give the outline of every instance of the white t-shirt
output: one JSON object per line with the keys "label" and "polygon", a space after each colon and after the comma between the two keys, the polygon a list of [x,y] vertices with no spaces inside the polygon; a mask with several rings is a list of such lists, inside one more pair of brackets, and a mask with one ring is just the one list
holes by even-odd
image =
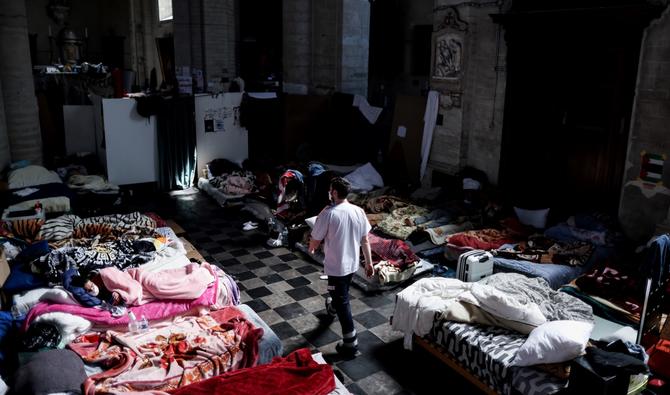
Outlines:
{"label": "white t-shirt", "polygon": [[327,207],[318,216],[311,234],[314,240],[324,240],[325,259],[324,264],[326,275],[335,276],[344,276],[356,272],[359,266],[361,238],[370,232],[371,228],[364,211],[359,207],[345,201],[339,204]]}

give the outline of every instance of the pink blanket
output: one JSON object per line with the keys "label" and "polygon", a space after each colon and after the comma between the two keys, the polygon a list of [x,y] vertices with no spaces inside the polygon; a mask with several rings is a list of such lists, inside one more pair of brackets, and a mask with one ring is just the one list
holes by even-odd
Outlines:
{"label": "pink blanket", "polygon": [[108,290],[118,292],[127,305],[134,306],[142,305],[154,300],[191,300],[200,297],[217,277],[213,268],[207,263],[198,264],[193,263],[184,267],[165,270],[158,272],[150,272],[140,268],[134,268],[123,271],[115,267],[109,267],[101,270],[100,275],[105,286]]}
{"label": "pink blanket", "polygon": [[[133,312],[137,318],[144,316],[149,320],[157,320],[184,314],[199,307],[208,307],[217,303],[218,281],[216,281],[198,298],[194,300],[182,301],[157,301],[148,303],[141,306],[130,307],[128,310]],[[120,317],[113,317],[109,311],[96,308],[89,308],[77,305],[51,304],[40,302],[30,310],[22,326],[22,330],[26,331],[34,319],[43,314],[53,312],[63,312],[79,316],[86,319],[99,326],[110,326],[108,327],[127,325],[128,321],[128,316],[124,315]]]}

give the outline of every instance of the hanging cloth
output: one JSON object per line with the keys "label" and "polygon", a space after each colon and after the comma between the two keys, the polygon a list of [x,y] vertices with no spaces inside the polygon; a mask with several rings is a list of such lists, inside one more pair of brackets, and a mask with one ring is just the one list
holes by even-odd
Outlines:
{"label": "hanging cloth", "polygon": [[186,189],[191,187],[196,172],[196,140],[194,106],[194,96],[184,96],[164,100],[157,117],[158,137],[159,181],[159,188],[163,190]]}
{"label": "hanging cloth", "polygon": [[439,94],[435,91],[430,91],[428,94],[424,119],[424,127],[421,148],[421,156],[420,179],[423,179],[426,169],[431,147],[432,145],[433,133],[436,126],[439,104]]}

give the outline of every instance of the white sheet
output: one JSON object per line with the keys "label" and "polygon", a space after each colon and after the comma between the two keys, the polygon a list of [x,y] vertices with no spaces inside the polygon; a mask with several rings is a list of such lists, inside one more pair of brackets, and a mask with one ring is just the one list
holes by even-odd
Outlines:
{"label": "white sheet", "polygon": [[78,301],[67,291],[60,287],[56,287],[52,288],[39,288],[27,291],[22,294],[13,295],[13,306],[12,308],[17,314],[22,315],[27,314],[29,310],[39,302],[51,302],[60,304],[79,305]]}
{"label": "white sheet", "polygon": [[346,179],[350,182],[354,191],[369,191],[375,188],[385,186],[381,175],[376,170],[371,163],[367,163],[344,177]]}
{"label": "white sheet", "polygon": [[43,210],[47,213],[62,213],[70,211],[70,199],[61,195],[60,197],[54,197],[31,200],[25,201],[8,207],[8,211],[16,211],[32,209],[38,201],[42,204]]}

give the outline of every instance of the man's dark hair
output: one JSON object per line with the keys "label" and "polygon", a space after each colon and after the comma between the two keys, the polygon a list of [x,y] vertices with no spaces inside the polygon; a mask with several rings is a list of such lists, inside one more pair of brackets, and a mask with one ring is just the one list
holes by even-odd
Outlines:
{"label": "man's dark hair", "polygon": [[351,184],[345,179],[341,177],[334,177],[330,183],[332,189],[337,192],[338,199],[344,199],[348,196],[351,191]]}

